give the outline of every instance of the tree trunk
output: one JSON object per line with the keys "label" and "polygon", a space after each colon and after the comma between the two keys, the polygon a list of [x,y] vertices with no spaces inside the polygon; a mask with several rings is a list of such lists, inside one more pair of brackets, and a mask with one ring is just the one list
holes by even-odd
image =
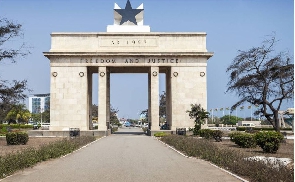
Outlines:
{"label": "tree trunk", "polygon": [[274,120],[275,125],[275,129],[277,132],[281,132],[280,131],[281,124],[278,115],[279,117],[278,112],[279,111],[272,112],[274,113],[273,121]]}

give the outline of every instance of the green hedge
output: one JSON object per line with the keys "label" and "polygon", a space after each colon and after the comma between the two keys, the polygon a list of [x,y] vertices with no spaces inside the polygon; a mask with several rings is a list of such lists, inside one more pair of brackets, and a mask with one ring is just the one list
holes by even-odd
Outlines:
{"label": "green hedge", "polygon": [[27,143],[29,139],[28,134],[24,132],[10,132],[6,134],[6,139],[7,145],[17,145],[21,144],[23,145],[27,144]]}
{"label": "green hedge", "polygon": [[6,135],[6,139],[7,145],[18,145],[18,142],[17,133],[13,132],[11,133],[7,133]]}
{"label": "green hedge", "polygon": [[274,131],[268,131],[266,132],[259,132],[254,135],[255,138],[258,146],[260,146],[263,150],[264,152],[271,153],[276,153],[279,148],[279,146],[284,137],[282,134]]}
{"label": "green hedge", "polygon": [[78,137],[71,139],[64,139],[60,140],[44,145],[37,149],[35,148],[29,148],[13,153],[6,155],[2,157],[0,155],[0,179],[10,175],[17,171],[33,166],[39,162],[45,161],[53,158],[57,158],[72,152],[77,149],[95,140],[95,138],[90,136],[84,137]]}
{"label": "green hedge", "polygon": [[23,129],[33,129],[33,125],[19,124],[9,124],[11,125],[5,124],[0,124],[0,129],[10,127],[12,129],[20,129],[18,128]]}
{"label": "green hedge", "polygon": [[23,132],[18,132],[17,134],[18,144],[22,144],[23,145],[27,144],[27,143],[29,139],[29,137],[27,133]]}
{"label": "green hedge", "polygon": [[229,134],[230,140],[241,147],[246,148],[255,148],[257,145],[261,147],[264,152],[271,153],[276,153],[276,152],[279,148],[279,146],[284,137],[282,134],[275,131],[262,131],[258,132],[254,133],[256,134],[252,134],[241,132],[234,132]]}
{"label": "green hedge", "polygon": [[[275,131],[274,128],[266,128],[252,127],[236,127],[236,130],[239,131],[256,130],[254,131]],[[279,130],[288,131],[292,131],[292,128],[282,128]]]}
{"label": "green hedge", "polygon": [[200,129],[199,132],[200,137],[202,137],[206,139],[208,139],[212,138],[212,134],[213,130],[209,129]]}
{"label": "green hedge", "polygon": [[219,130],[204,129],[200,129],[202,130],[199,130],[199,134],[201,138],[202,137],[206,139],[210,139],[213,138],[216,139],[214,140],[218,142],[222,141],[223,132]]}
{"label": "green hedge", "polygon": [[282,131],[292,131],[292,128],[281,128]]}
{"label": "green hedge", "polygon": [[275,129],[273,128],[263,128],[249,127],[237,127],[236,130],[239,131],[256,130],[254,131],[272,131]]}
{"label": "green hedge", "polygon": [[158,132],[153,135],[156,137],[163,137],[169,135],[168,133],[162,132]]}
{"label": "green hedge", "polygon": [[239,132],[236,132],[229,134],[230,138],[230,140],[234,142],[236,144],[243,148],[255,148],[257,144],[256,145],[256,141],[255,138],[253,134]]}

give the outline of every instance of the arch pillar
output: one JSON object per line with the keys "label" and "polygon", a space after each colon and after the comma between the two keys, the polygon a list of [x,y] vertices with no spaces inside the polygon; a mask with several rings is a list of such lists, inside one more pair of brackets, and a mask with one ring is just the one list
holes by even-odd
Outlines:
{"label": "arch pillar", "polygon": [[171,67],[169,67],[168,69],[167,67],[166,74],[166,122],[168,123],[169,127],[170,130],[173,126],[173,124],[172,119],[173,121],[172,115],[173,117],[172,112],[172,95],[171,84],[171,80],[173,75],[171,75]]}
{"label": "arch pillar", "polygon": [[98,67],[98,86],[99,84],[98,91],[98,131],[107,131],[109,128],[110,108],[110,75],[109,68],[107,67]]}
{"label": "arch pillar", "polygon": [[149,114],[148,112],[149,128],[152,132],[153,131],[159,130],[159,67],[150,67],[148,75],[148,100],[149,110],[148,108]]}

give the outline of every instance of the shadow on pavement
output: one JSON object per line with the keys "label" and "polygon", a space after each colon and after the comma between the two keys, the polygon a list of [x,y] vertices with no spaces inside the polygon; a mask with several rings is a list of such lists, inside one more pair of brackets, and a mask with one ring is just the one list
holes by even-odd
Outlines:
{"label": "shadow on pavement", "polygon": [[124,132],[116,131],[118,132],[114,132],[113,134],[117,134],[128,135],[146,135],[146,133],[142,132],[131,132],[133,131],[128,132]]}

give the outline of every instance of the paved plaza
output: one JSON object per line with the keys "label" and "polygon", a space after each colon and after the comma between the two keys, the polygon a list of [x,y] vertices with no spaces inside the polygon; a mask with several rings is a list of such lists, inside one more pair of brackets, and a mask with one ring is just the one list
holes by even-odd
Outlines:
{"label": "paved plaza", "polygon": [[34,167],[15,174],[1,181],[4,182],[35,182],[39,181],[46,182],[78,182],[82,181],[89,182],[99,182],[97,181],[108,182],[118,181],[127,182],[139,181],[148,182],[176,181],[197,182],[239,181],[239,180],[206,162],[201,160],[185,158],[176,152],[170,149],[152,137],[147,136],[142,133],[140,128],[123,128],[119,130],[119,134],[114,134],[99,140],[86,147],[71,154],[65,157],[42,163]]}

